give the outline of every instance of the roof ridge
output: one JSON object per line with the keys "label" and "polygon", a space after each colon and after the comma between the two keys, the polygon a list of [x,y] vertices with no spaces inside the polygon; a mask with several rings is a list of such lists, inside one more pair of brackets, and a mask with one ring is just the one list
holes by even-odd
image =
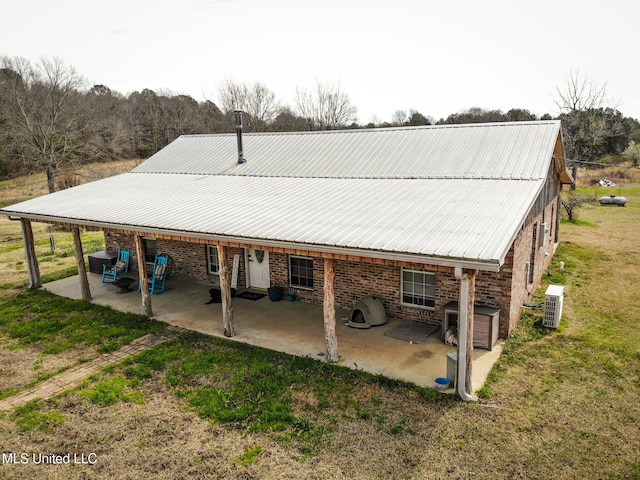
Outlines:
{"label": "roof ridge", "polygon": [[[521,121],[501,122],[487,122],[456,124],[440,124],[426,125],[398,126],[370,128],[347,128],[331,130],[285,131],[243,132],[243,136],[268,136],[291,135],[324,135],[354,133],[388,132],[397,131],[435,130],[440,129],[493,127],[518,126],[516,125],[529,126],[534,124],[545,125],[560,124],[560,120],[555,120],[550,120]],[[178,138],[191,138],[237,136],[235,132],[225,132],[223,133],[185,134],[179,136]]]}

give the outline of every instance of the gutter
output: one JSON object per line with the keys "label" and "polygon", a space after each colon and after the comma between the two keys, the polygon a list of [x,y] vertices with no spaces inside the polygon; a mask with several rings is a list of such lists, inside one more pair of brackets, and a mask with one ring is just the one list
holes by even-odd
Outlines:
{"label": "gutter", "polygon": [[65,218],[0,210],[0,214],[10,217],[14,215],[24,218],[45,223],[61,223],[95,228],[103,230],[127,230],[133,233],[142,234],[176,236],[205,240],[213,242],[225,242],[249,245],[258,245],[277,248],[303,250],[334,255],[356,256],[409,263],[417,263],[454,268],[480,270],[492,272],[500,272],[501,263],[497,260],[493,261],[479,261],[431,257],[401,253],[388,252],[377,250],[368,250],[346,247],[290,242],[257,238],[250,238],[216,234],[212,234],[148,227],[135,226]]}
{"label": "gutter", "polygon": [[463,401],[468,402],[472,400],[472,396],[467,392],[465,383],[467,369],[466,364],[467,357],[466,353],[467,349],[467,318],[469,314],[468,309],[469,287],[467,273],[462,274],[462,269],[456,267],[455,272],[455,278],[460,280],[460,296],[459,301],[458,324],[457,366],[456,391]]}

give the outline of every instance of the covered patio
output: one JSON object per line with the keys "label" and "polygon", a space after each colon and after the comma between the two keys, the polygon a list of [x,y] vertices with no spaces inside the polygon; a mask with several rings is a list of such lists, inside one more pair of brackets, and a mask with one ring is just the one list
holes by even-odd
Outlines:
{"label": "covered patio", "polygon": [[[245,343],[299,356],[306,356],[323,362],[326,352],[323,313],[323,307],[302,302],[272,301],[266,296],[256,301],[235,297],[232,302],[235,336],[228,338],[224,336],[222,307],[220,303],[208,304],[210,286],[169,279],[166,292],[152,296],[154,319],[212,336]],[[350,311],[336,310],[336,330],[339,365],[413,383],[422,387],[434,387],[435,378],[447,376],[447,354],[456,352],[456,348],[443,343],[439,329],[420,343],[411,343],[384,335],[399,324],[400,320],[390,320],[387,324],[366,329],[356,329],[344,325]],[[111,284],[101,282],[100,274],[87,273],[93,303],[104,305],[122,311],[145,314],[140,293],[135,290],[128,293],[119,293],[119,289]],[[474,392],[483,385],[489,372],[501,353],[503,340],[491,350],[473,349],[472,387]],[[74,299],[83,299],[79,277],[75,276],[44,284],[44,288],[57,295]]]}

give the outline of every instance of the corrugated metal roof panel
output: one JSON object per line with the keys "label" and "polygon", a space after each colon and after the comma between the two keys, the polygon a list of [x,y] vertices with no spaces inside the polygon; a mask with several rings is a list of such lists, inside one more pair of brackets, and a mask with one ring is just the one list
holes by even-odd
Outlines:
{"label": "corrugated metal roof panel", "polygon": [[465,178],[488,179],[539,179],[545,177],[560,128],[559,120],[534,122],[448,125],[386,129],[283,133],[250,133],[243,136],[244,155],[248,162],[241,165],[237,164],[236,134],[182,136],[136,168],[135,173],[170,173],[259,176],[344,178]]}
{"label": "corrugated metal roof panel", "polygon": [[149,174],[128,173],[83,185],[3,208],[5,214],[29,214],[64,219],[226,236],[348,248],[487,262],[502,262],[543,181],[451,179],[351,179],[226,176],[219,175]]}

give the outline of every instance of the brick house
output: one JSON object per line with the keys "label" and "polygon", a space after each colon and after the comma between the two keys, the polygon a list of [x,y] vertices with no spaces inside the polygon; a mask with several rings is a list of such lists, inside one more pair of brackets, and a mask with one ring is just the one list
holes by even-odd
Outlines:
{"label": "brick house", "polygon": [[[3,208],[0,213],[21,218],[28,250],[30,220],[104,231],[107,250],[130,249],[134,268],[158,253],[169,254],[173,261],[172,276],[229,289],[231,272],[239,289],[263,289],[277,284],[296,292],[298,300],[324,305],[329,350],[333,307],[351,309],[357,301],[370,294],[382,300],[387,316],[441,325],[445,306],[452,301],[499,308],[499,336],[507,337],[519,319],[523,306],[550,263],[558,237],[560,190],[573,181],[565,166],[560,121],[542,121],[319,132],[275,133],[228,134],[182,136],[130,172]],[[461,307],[461,320],[474,317]],[[470,277],[469,295],[460,292]],[[31,283],[37,285],[40,277],[34,271]],[[223,298],[223,307],[232,300]],[[151,298],[143,293],[143,303]]]}

